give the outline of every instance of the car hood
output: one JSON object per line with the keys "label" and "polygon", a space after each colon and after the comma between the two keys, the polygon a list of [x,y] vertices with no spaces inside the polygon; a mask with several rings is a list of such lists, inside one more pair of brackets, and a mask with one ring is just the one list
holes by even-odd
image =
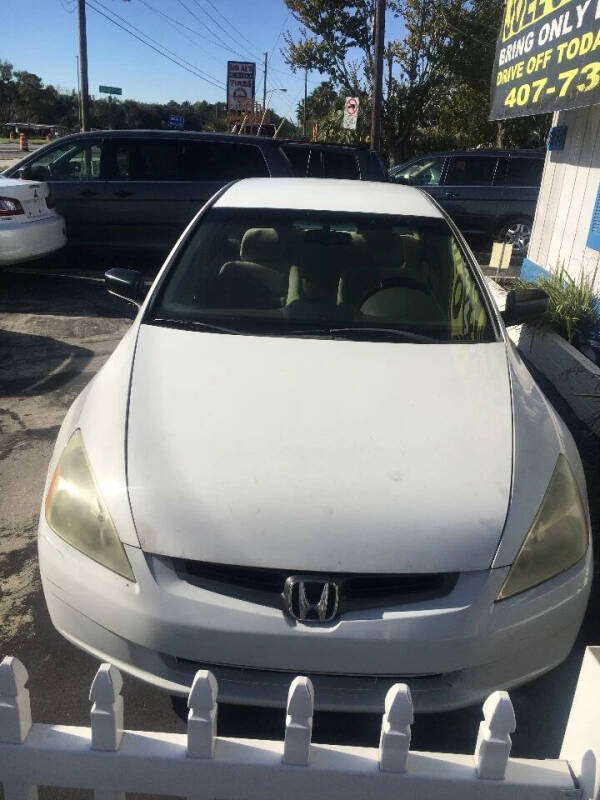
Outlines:
{"label": "car hood", "polygon": [[361,342],[216,334],[141,324],[133,367],[127,437],[127,467],[131,506],[141,546],[146,552],[218,563],[306,571],[400,573],[479,570],[489,568],[503,531],[511,488],[512,436],[511,400],[505,344],[416,344]]}

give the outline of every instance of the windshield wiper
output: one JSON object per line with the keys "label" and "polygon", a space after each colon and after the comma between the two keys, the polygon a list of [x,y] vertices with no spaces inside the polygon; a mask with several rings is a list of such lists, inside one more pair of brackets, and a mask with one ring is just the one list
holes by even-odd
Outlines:
{"label": "windshield wiper", "polygon": [[171,327],[186,329],[192,328],[210,332],[238,335],[248,332],[237,329],[234,329],[206,322],[193,320],[185,320],[165,318],[155,318],[152,322]]}
{"label": "windshield wiper", "polygon": [[345,327],[331,328],[329,332],[334,339],[376,339],[382,341],[393,341],[400,340],[418,343],[439,343],[441,340],[428,336],[410,331],[393,328],[371,327],[356,327]]}

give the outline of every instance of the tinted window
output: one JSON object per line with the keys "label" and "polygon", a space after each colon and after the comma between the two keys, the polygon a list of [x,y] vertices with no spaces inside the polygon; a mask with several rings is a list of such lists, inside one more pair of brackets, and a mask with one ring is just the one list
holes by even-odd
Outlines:
{"label": "tinted window", "polygon": [[[484,303],[466,257],[445,220],[425,217],[317,211],[227,208],[212,208],[189,236],[167,276],[158,300],[153,304],[152,315],[156,321],[187,326],[216,325],[232,332],[278,335],[300,335],[306,332],[330,338],[330,327],[350,326],[353,331],[395,328],[428,341],[490,341],[494,336]],[[238,241],[239,254],[231,255],[231,241]]]}
{"label": "tinted window", "polygon": [[225,182],[247,177],[268,177],[269,173],[262,153],[259,147],[252,145],[237,143],[202,141],[186,141],[182,143],[182,168],[184,175],[183,180]]}
{"label": "tinted window", "polygon": [[178,141],[144,140],[135,139],[115,143],[110,150],[111,155],[106,160],[110,162],[109,175],[119,180],[146,181],[172,181],[181,180],[181,172],[179,168],[179,153],[180,147]]}
{"label": "tinted window", "polygon": [[497,161],[497,157],[485,156],[476,156],[466,155],[452,157],[445,183],[448,185],[469,185],[478,186],[491,185],[495,173]]}
{"label": "tinted window", "polygon": [[348,179],[354,180],[359,179],[358,164],[354,153],[334,150],[323,150],[323,177],[327,178]]}
{"label": "tinted window", "polygon": [[[288,158],[292,168],[292,174],[296,177],[323,177],[322,150],[300,145],[288,145],[281,148]],[[331,175],[330,177],[340,177]]]}
{"label": "tinted window", "polygon": [[224,182],[245,177],[268,177],[269,173],[260,149],[252,145],[203,141],[167,140],[131,140],[114,143],[107,158],[108,174],[119,180],[170,181],[207,181]]}
{"label": "tinted window", "polygon": [[101,154],[101,141],[87,139],[83,141],[66,143],[41,155],[30,163],[30,173],[32,178],[36,180],[53,181],[94,180],[99,179]]}
{"label": "tinted window", "polygon": [[520,186],[532,186],[537,187],[540,185],[544,163],[544,159],[512,157],[508,162],[508,167],[506,181],[507,185]]}

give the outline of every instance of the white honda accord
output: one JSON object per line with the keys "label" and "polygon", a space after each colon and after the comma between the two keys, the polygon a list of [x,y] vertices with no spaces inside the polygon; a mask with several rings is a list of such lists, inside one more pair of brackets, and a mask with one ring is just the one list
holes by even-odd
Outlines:
{"label": "white honda accord", "polygon": [[496,309],[474,259],[455,227],[426,194],[409,187],[361,182],[302,179],[248,179],[227,186],[203,208],[182,235],[144,300],[140,275],[127,269],[107,272],[108,290],[141,304],[136,320],[104,367],[73,404],[60,430],[49,469],[39,529],[39,558],[46,600],[55,627],[75,645],[170,693],[187,694],[196,669],[208,666],[218,678],[221,701],[284,706],[291,676],[307,674],[314,680],[317,708],[381,711],[388,686],[400,680],[408,682],[418,711],[449,709],[473,703],[494,689],[522,684],[561,662],[571,650],[587,604],[592,572],[589,514],[582,464],[569,432],[536,385],[506,335],[505,327],[542,313],[548,299],[538,290],[510,291],[502,316]]}

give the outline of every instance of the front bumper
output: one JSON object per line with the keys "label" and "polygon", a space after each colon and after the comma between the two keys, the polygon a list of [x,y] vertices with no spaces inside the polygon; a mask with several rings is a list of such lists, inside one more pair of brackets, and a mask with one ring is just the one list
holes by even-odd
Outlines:
{"label": "front bumper", "polygon": [[50,530],[42,516],[39,531],[39,559],[45,597],[54,626],[77,646],[170,693],[187,695],[196,669],[209,667],[218,679],[220,701],[285,707],[288,687],[295,674],[309,674],[314,683],[316,707],[322,709],[382,712],[386,690],[397,681],[409,683],[417,712],[447,710],[478,702],[496,688],[509,688],[531,679],[560,663],[569,654],[583,617],[591,584],[591,547],[584,559],[565,573],[532,590],[497,604],[494,600],[507,572],[507,568],[462,574],[453,590],[446,597],[398,607],[349,613],[329,625],[316,626],[293,623],[279,610],[250,603],[193,586],[178,577],[167,559],[147,556],[137,548],[125,546],[137,580],[134,585],[71,548]]}
{"label": "front bumper", "polygon": [[65,220],[59,214],[52,214],[46,217],[24,222],[13,222],[9,220],[0,223],[0,264],[12,264],[37,258],[46,255],[63,247],[67,241]]}

